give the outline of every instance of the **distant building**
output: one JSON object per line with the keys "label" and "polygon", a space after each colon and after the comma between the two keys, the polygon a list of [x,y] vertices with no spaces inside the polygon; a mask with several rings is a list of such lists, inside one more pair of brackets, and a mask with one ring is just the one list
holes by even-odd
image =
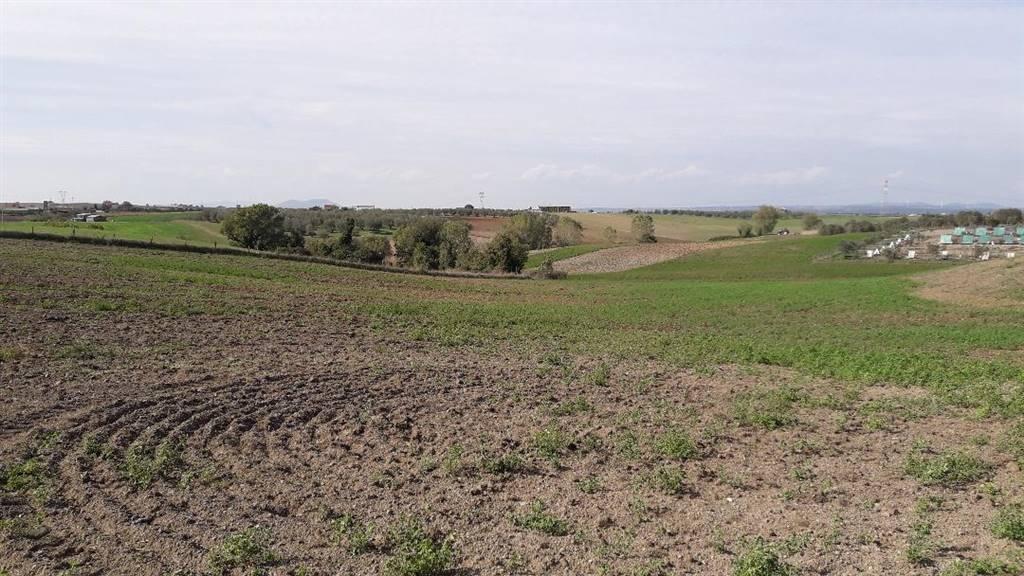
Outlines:
{"label": "distant building", "polygon": [[353,207],[356,210],[371,210],[375,209],[375,205],[357,205]]}
{"label": "distant building", "polygon": [[339,209],[338,205],[334,204],[324,204],[323,206],[323,210],[337,210]]}
{"label": "distant building", "polygon": [[563,213],[567,213],[572,212],[571,206],[538,206],[538,209],[542,212]]}

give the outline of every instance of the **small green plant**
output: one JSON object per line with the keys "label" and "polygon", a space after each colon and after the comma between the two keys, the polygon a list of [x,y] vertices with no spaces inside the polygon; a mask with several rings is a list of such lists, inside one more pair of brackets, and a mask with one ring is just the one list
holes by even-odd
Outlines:
{"label": "small green plant", "polygon": [[769,430],[773,430],[794,424],[798,421],[794,413],[796,403],[802,398],[802,394],[794,388],[788,387],[783,387],[775,389],[756,389],[739,394],[734,401],[734,410],[737,418],[741,425],[759,427]]}
{"label": "small green plant", "polygon": [[1024,543],[1024,505],[1020,504],[1003,507],[997,514],[992,526],[992,533],[998,537]]}
{"label": "small green plant", "polygon": [[116,455],[115,449],[103,439],[95,435],[90,434],[85,437],[82,442],[82,450],[88,456],[104,460],[108,460],[113,459]]}
{"label": "small green plant", "polygon": [[664,456],[673,459],[682,461],[694,458],[698,456],[698,451],[697,446],[691,437],[684,431],[672,428],[656,438],[654,444],[655,450]]}
{"label": "small green plant", "polygon": [[344,546],[352,556],[363,554],[372,548],[372,527],[366,524],[352,514],[345,514],[333,519],[330,523],[331,540],[336,544]]}
{"label": "small green plant", "polygon": [[681,495],[686,493],[687,489],[685,472],[678,468],[663,466],[656,469],[652,476],[652,482],[659,490],[669,495]]}
{"label": "small green plant", "polygon": [[566,521],[546,511],[546,507],[543,502],[537,501],[531,505],[530,511],[522,515],[513,516],[512,521],[514,525],[520,528],[533,530],[545,534],[552,536],[563,536],[568,534],[569,530],[569,526]]}
{"label": "small green plant", "polygon": [[567,435],[555,424],[551,424],[535,433],[532,439],[532,443],[538,454],[549,461],[556,462],[559,458],[567,449],[569,442]]}
{"label": "small green plant", "polygon": [[560,403],[554,406],[551,411],[552,415],[557,417],[574,415],[594,411],[594,406],[583,397],[577,397],[577,398]]}
{"label": "small green plant", "polygon": [[919,520],[912,526],[912,530],[909,538],[906,555],[908,562],[916,566],[926,566],[933,563],[932,557],[935,552],[935,543],[931,540],[932,522],[925,520]]}
{"label": "small green plant", "polygon": [[98,358],[101,354],[101,349],[95,344],[84,338],[78,338],[68,345],[61,347],[58,351],[57,356],[64,359],[87,360]]}
{"label": "small green plant", "polygon": [[1017,576],[1022,573],[1022,567],[1016,564],[994,559],[982,558],[967,560],[957,559],[940,572],[940,576]]}
{"label": "small green plant", "polygon": [[207,564],[210,572],[219,576],[237,568],[248,569],[250,573],[257,574],[262,573],[263,569],[273,565],[277,560],[276,554],[271,550],[271,535],[269,529],[259,526],[255,526],[238,533],[233,534],[227,537],[220,546],[210,551],[207,558]]}
{"label": "small green plant", "polygon": [[610,376],[610,368],[606,363],[602,362],[589,374],[588,379],[591,384],[598,386],[607,386]]}
{"label": "small green plant", "polygon": [[631,460],[637,460],[642,456],[638,435],[629,429],[616,434],[615,441],[617,453],[624,458]]}
{"label": "small green plant", "polygon": [[182,453],[183,447],[179,442],[172,440],[167,440],[151,449],[142,444],[132,444],[125,453],[122,469],[123,475],[134,486],[138,488],[146,488],[158,479],[172,480],[174,475],[184,464]]}
{"label": "small green plant", "polygon": [[441,574],[451,569],[455,563],[456,555],[454,538],[451,534],[441,538],[430,536],[420,522],[413,519],[404,519],[388,537],[392,556],[385,562],[383,571],[386,576],[433,576]]}
{"label": "small green plant", "polygon": [[446,475],[451,476],[456,476],[464,471],[463,457],[464,449],[461,445],[456,444],[450,447],[442,461],[442,467]]}
{"label": "small green plant", "polygon": [[578,480],[576,484],[580,491],[586,494],[595,494],[600,491],[602,487],[599,479],[595,476],[591,476],[586,478]]}
{"label": "small green plant", "polygon": [[920,451],[916,451],[907,458],[905,465],[905,472],[926,485],[941,485],[947,487],[962,487],[989,477],[992,472],[992,466],[975,456],[960,452],[949,452],[928,456]]}
{"label": "small green plant", "polygon": [[1018,466],[1024,469],[1024,418],[1007,431],[1000,443],[1001,448],[1007,452],[1016,459]]}
{"label": "small green plant", "polygon": [[8,362],[22,358],[24,354],[20,348],[8,346],[2,346],[0,349],[0,363]]}
{"label": "small green plant", "polygon": [[796,570],[781,559],[775,547],[761,538],[756,538],[734,561],[733,576],[792,576],[796,574]]}
{"label": "small green plant", "polygon": [[491,474],[500,475],[509,475],[519,473],[525,469],[525,461],[522,457],[515,453],[507,453],[499,455],[486,454],[481,460],[480,467],[485,471]]}

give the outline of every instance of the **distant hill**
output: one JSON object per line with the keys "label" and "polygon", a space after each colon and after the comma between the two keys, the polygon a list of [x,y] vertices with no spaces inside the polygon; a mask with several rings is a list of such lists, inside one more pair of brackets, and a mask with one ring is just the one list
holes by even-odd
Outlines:
{"label": "distant hill", "polygon": [[281,208],[301,209],[310,208],[316,206],[322,206],[326,204],[337,204],[334,201],[322,198],[314,198],[310,199],[301,199],[303,200],[291,199],[277,205]]}
{"label": "distant hill", "polygon": [[[820,205],[798,205],[786,204],[781,206],[792,211],[811,211],[826,214],[894,215],[932,213],[953,213],[963,210],[977,210],[983,212],[989,212],[1006,206],[988,202],[962,203],[949,203],[942,205],[917,202],[894,202],[883,208],[878,204]],[[643,210],[667,209],[700,210],[711,212],[722,211],[738,211],[757,210],[757,205],[719,206],[696,206],[683,208],[675,207],[644,207]],[[620,212],[624,208],[598,207],[578,208],[579,212],[591,210],[597,212]]]}

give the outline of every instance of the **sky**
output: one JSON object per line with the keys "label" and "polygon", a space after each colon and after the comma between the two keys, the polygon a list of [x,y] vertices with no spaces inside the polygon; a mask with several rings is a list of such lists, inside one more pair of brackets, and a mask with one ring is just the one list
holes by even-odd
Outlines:
{"label": "sky", "polygon": [[503,208],[565,203],[578,207],[677,207],[717,205],[878,203],[887,178],[891,201],[1024,203],[1024,3],[746,3],[422,2],[412,3],[15,2],[0,1],[0,201],[59,200],[57,190],[78,201],[126,200],[136,203],[232,204],[313,198],[386,207],[480,205]]}

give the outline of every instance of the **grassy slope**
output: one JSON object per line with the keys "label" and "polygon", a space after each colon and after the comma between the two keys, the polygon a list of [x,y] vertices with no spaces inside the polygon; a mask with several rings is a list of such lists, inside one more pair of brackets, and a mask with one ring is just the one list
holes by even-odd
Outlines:
{"label": "grassy slope", "polygon": [[549,259],[553,262],[563,260],[602,249],[611,246],[607,244],[579,244],[581,245],[568,246],[532,253],[529,257],[525,265],[527,269],[537,267],[545,261]]}
{"label": "grassy slope", "polygon": [[219,224],[199,220],[199,212],[168,212],[164,213],[114,214],[111,221],[99,223],[95,226],[84,223],[55,226],[45,222],[22,221],[4,223],[2,229],[8,230],[31,231],[68,235],[72,234],[72,229],[76,235],[106,237],[147,241],[151,239],[159,243],[186,243],[200,245],[228,245],[228,240],[219,232]]}
{"label": "grassy slope", "polygon": [[[730,218],[705,217],[686,215],[653,215],[656,233],[659,238],[684,241],[702,241],[712,237],[737,234],[737,226],[746,221]],[[569,215],[584,225],[584,241],[589,243],[604,242],[603,232],[606,227],[611,226],[617,230],[620,239],[628,239],[631,227],[632,214],[602,214],[579,213]],[[853,217],[845,215],[826,215],[821,218],[826,223],[842,224],[852,219],[878,221],[886,219],[881,217]],[[785,219],[778,222],[777,229],[787,228],[794,232],[800,232],[803,228],[801,219]]]}
{"label": "grassy slope", "polygon": [[[147,251],[0,241],[0,255],[16,279],[18,267],[39,266],[39,250],[48,251],[47,266],[59,266],[70,283],[78,276],[129,280],[95,292],[101,308],[148,310],[172,314],[242,314],[301,301],[311,294],[337,295],[327,313],[359,316],[376,329],[402,332],[416,339],[499,350],[518,349],[531,356],[562,350],[612,357],[650,357],[697,368],[726,363],[779,365],[810,375],[853,381],[923,384],[951,402],[1006,414],[1024,414],[1024,365],[1008,356],[994,357],[993,350],[1018,350],[1024,347],[1024,310],[966,309],[912,297],[910,274],[940,265],[851,261],[813,262],[845,236],[789,239],[719,251],[624,273],[546,282],[521,282],[428,278],[347,270],[307,263],[271,262],[241,257],[156,253]],[[17,301],[17,291],[39,289],[8,284],[0,293]]]}

